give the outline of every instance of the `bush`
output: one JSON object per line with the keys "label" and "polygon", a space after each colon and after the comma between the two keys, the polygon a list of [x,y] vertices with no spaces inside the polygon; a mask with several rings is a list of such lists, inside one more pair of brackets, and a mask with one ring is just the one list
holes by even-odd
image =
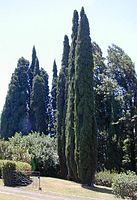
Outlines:
{"label": "bush", "polygon": [[[30,171],[31,169],[30,165],[27,163],[11,161],[3,161],[2,170],[2,175],[3,181],[5,186],[9,186],[26,185],[30,184],[32,181],[31,182],[30,177],[23,172],[20,171]],[[2,164],[2,161],[1,162]]]}
{"label": "bush", "polygon": [[130,172],[126,173],[121,173],[116,176],[115,176],[112,186],[113,193],[118,197],[123,197],[121,198],[130,197],[132,199],[136,199],[135,194],[137,190],[137,177],[134,172]]}
{"label": "bush", "polygon": [[17,161],[4,160],[0,160],[0,178],[2,178],[2,169],[4,165],[8,162],[8,163],[11,162],[9,163],[14,163],[16,167],[16,170],[23,171],[31,171],[31,165],[27,163],[23,162],[18,162],[20,161],[15,162]]}
{"label": "bush", "polygon": [[2,175],[5,187],[6,186],[15,186],[15,173],[16,167],[15,163],[11,162],[6,162],[8,163],[3,164],[2,171]]}
{"label": "bush", "polygon": [[31,171],[31,165],[27,163],[18,161],[16,162],[14,161],[16,165],[16,169],[20,171]]}
{"label": "bush", "polygon": [[113,180],[116,174],[115,172],[111,172],[107,170],[103,171],[101,171],[97,173],[96,172],[95,181],[97,185],[99,185],[109,187],[113,186],[112,185]]}

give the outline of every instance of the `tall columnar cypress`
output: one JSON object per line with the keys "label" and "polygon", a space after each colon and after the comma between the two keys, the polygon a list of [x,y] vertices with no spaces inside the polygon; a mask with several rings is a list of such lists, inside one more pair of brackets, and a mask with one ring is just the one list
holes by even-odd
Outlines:
{"label": "tall columnar cypress", "polygon": [[35,131],[42,133],[43,132],[44,134],[48,134],[48,131],[46,117],[46,105],[45,98],[46,100],[45,89],[45,83],[43,77],[39,76],[41,75],[36,75],[33,79],[33,84],[31,94],[30,100],[30,104],[31,116],[33,116],[32,130]]}
{"label": "tall columnar cypress", "polygon": [[53,112],[56,111],[56,103],[57,89],[57,81],[58,77],[57,72],[57,67],[56,62],[54,59],[53,68],[53,77],[52,82],[51,97],[51,102],[52,104]]}
{"label": "tall columnar cypress", "polygon": [[93,67],[92,47],[91,43],[89,25],[88,20],[83,8],[82,8],[81,12],[81,16],[78,30],[78,34],[77,41],[75,59],[75,128],[76,140],[75,138],[76,144],[75,153],[77,165],[78,175],[80,180],[82,184],[86,184],[90,185],[93,183],[95,174],[96,167],[97,151],[97,141],[96,143],[97,138],[95,118],[94,111],[94,104],[93,81]]}
{"label": "tall columnar cypress", "polygon": [[32,60],[29,70],[29,76],[30,90],[32,87],[32,83],[34,75],[34,70],[36,62],[37,57],[36,52],[35,46],[33,46],[32,53]]}
{"label": "tall columnar cypress", "polygon": [[35,76],[39,75],[38,76],[40,75],[39,61],[37,57],[35,47],[33,47],[32,56],[32,61],[31,65],[29,69],[29,83],[30,87],[29,94],[29,108],[30,122],[31,128],[33,131],[37,129],[36,128],[35,123],[36,123],[34,111],[32,107],[32,100],[33,102],[32,98],[33,100],[32,94],[35,92],[31,90],[35,89],[33,87],[33,83],[35,79],[34,80]]}
{"label": "tall columnar cypress", "polygon": [[39,61],[37,57],[35,60],[34,70],[33,75],[33,79],[34,77],[34,76],[39,75],[40,75]]}
{"label": "tall columnar cypress", "polygon": [[23,58],[20,58],[18,62],[17,67],[12,75],[11,80],[8,91],[4,107],[2,112],[1,119],[1,136],[5,138],[7,138],[13,136],[15,132],[22,132],[22,134],[26,134],[29,130],[29,125],[28,106],[29,98],[28,93],[29,89],[28,80],[28,70],[29,62]]}
{"label": "tall columnar cypress", "polygon": [[52,83],[51,94],[50,103],[49,110],[50,126],[50,135],[53,136],[56,134],[55,128],[56,124],[55,116],[56,112],[57,102],[57,80],[58,82],[57,67],[56,62],[54,59],[53,68],[53,74]]}
{"label": "tall columnar cypress", "polygon": [[66,154],[68,173],[68,178],[71,180],[77,181],[78,179],[77,174],[76,163],[74,157],[75,142],[74,125],[74,97],[75,93],[74,88],[75,70],[75,51],[76,43],[78,28],[78,13],[75,9],[73,16],[72,25],[72,36],[71,34],[72,41],[70,49],[69,59],[68,76],[68,97],[67,109],[66,120]]}
{"label": "tall columnar cypress", "polygon": [[42,68],[40,70],[40,76],[43,78],[44,82],[44,91],[45,95],[44,93],[45,99],[45,124],[46,134],[49,134],[49,129],[48,131],[49,127],[48,128],[49,124],[49,110],[48,112],[49,104],[49,77],[46,71]]}
{"label": "tall columnar cypress", "polygon": [[65,34],[64,40],[64,44],[62,60],[62,66],[59,75],[57,91],[57,134],[58,150],[60,169],[60,175],[62,178],[66,178],[67,176],[67,168],[66,163],[65,148],[66,143],[65,126],[66,108],[66,98],[67,92],[66,94],[67,88],[67,76],[68,66],[69,48],[70,50],[69,44],[69,40],[67,36]]}

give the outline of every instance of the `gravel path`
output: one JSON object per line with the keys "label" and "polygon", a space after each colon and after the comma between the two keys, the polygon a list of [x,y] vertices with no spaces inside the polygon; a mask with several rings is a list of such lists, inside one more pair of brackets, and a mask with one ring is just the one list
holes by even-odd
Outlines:
{"label": "gravel path", "polygon": [[[24,197],[29,198],[33,200],[100,200],[96,198],[84,197],[68,197],[66,196],[53,193],[36,192],[32,192],[28,191],[25,190],[20,188],[16,188],[10,187],[0,186],[0,194],[3,193],[1,194],[6,194],[11,195],[9,194],[18,195]],[[103,200],[102,198],[101,200]]]}

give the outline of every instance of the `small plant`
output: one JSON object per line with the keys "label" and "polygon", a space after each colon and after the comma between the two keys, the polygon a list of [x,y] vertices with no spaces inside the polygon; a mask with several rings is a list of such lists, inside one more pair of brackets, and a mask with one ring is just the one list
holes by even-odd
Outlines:
{"label": "small plant", "polygon": [[108,170],[103,170],[105,171],[101,171],[96,174],[96,178],[95,181],[96,179],[96,184],[99,185],[109,187],[113,186],[112,185],[112,184],[114,177],[116,174],[115,172],[111,172]]}
{"label": "small plant", "polygon": [[115,176],[112,186],[113,193],[118,197],[123,197],[121,198],[130,197],[132,199],[137,199],[135,195],[135,194],[137,191],[137,177],[134,172],[129,172],[125,173],[121,173]]}

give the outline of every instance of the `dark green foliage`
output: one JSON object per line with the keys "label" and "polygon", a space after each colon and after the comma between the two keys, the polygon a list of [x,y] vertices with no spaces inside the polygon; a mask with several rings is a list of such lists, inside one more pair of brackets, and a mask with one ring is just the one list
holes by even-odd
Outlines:
{"label": "dark green foliage", "polygon": [[94,106],[93,82],[93,67],[94,67],[92,55],[92,48],[90,36],[89,25],[87,17],[82,8],[80,21],[79,25],[77,43],[76,47],[75,62],[75,74],[76,72],[75,79],[75,124],[76,144],[75,153],[76,159],[79,178],[82,184],[86,184],[90,185],[94,182],[96,166],[97,148],[97,135],[95,119],[94,114],[95,113]]}
{"label": "dark green foliage", "polygon": [[11,80],[6,98],[5,104],[2,112],[1,119],[1,137],[7,138],[12,136],[17,131],[21,132],[24,134],[28,133],[29,129],[30,129],[29,124],[28,104],[29,102],[29,92],[28,75],[27,77],[29,62],[23,58],[20,58],[18,62],[17,67],[12,75]]}
{"label": "dark green foliage", "polygon": [[105,59],[102,54],[102,52],[99,46],[94,41],[92,44],[93,50],[94,68],[94,75],[95,97],[96,116],[97,127],[98,135],[98,169],[102,169],[104,168],[104,164],[106,160],[106,155],[105,157],[107,150],[106,142],[107,140],[107,134],[108,120],[110,116],[110,114],[108,117],[108,113],[107,109],[108,105],[106,95],[109,92],[107,91],[108,85],[109,83],[104,80],[108,80],[107,77],[107,67],[104,62],[105,60]]}
{"label": "dark green foliage", "polygon": [[[116,121],[115,126],[119,132],[117,130],[117,139],[118,137],[121,143],[120,145],[123,146],[123,153],[122,164],[125,169],[129,169],[135,171],[137,166],[136,161],[136,155],[137,149],[135,143],[136,145],[137,138],[135,133],[136,131],[136,107],[137,89],[136,91],[137,85],[137,79],[135,71],[135,67],[130,58],[122,49],[115,45],[111,45],[113,46],[108,48],[108,59],[109,73],[111,74],[112,80],[117,82],[118,88],[115,92],[115,96],[119,96],[119,100],[121,97],[121,101],[119,101],[120,108],[121,110],[121,114],[114,122]],[[127,141],[128,139],[128,146],[125,141]],[[112,155],[111,158],[112,160]]]}
{"label": "dark green foliage", "polygon": [[39,62],[38,58],[35,59],[35,64],[34,68],[33,79],[34,77],[34,76],[39,75],[40,75]]}
{"label": "dark green foliage", "polygon": [[70,49],[69,43],[69,39],[67,35],[65,35],[64,38],[63,47],[62,62],[62,67],[64,68],[64,72],[66,73],[68,66],[69,51]]}
{"label": "dark green foliage", "polygon": [[74,153],[75,146],[75,142],[74,123],[74,99],[75,93],[74,89],[75,73],[75,51],[77,35],[78,27],[78,13],[75,9],[73,16],[72,24],[73,23],[72,29],[72,33],[71,38],[72,36],[72,41],[70,49],[69,59],[68,74],[68,96],[67,94],[68,100],[67,106],[66,123],[66,155],[67,161],[68,175],[68,179],[77,181],[78,179],[76,165]]}
{"label": "dark green foliage", "polygon": [[54,59],[53,68],[53,76],[52,83],[51,96],[51,100],[53,111],[54,113],[56,110],[56,103],[57,89],[57,79],[58,81],[57,68],[56,62]]}
{"label": "dark green foliage", "polygon": [[33,131],[37,131],[42,133],[48,134],[48,125],[46,113],[46,104],[45,100],[46,100],[45,88],[45,84],[44,80],[41,76],[37,75],[33,78],[33,84],[30,99],[30,107],[31,117],[32,121],[31,122]]}
{"label": "dark green foliage", "polygon": [[58,80],[57,69],[56,61],[54,59],[53,68],[53,77],[52,81],[51,96],[51,103],[49,107],[50,115],[50,135],[53,136],[56,134],[55,128],[56,124],[55,115],[56,115],[57,99],[57,84]]}
{"label": "dark green foliage", "polygon": [[64,40],[64,44],[62,60],[62,67],[59,74],[58,84],[57,91],[57,136],[58,142],[57,140],[58,146],[58,151],[60,167],[60,175],[62,178],[66,178],[67,174],[66,158],[65,153],[66,140],[65,129],[66,108],[67,102],[67,82],[68,66],[69,48],[69,41],[67,36],[65,34]]}
{"label": "dark green foliage", "polygon": [[9,162],[7,162],[7,163],[3,165],[2,174],[2,176],[4,183],[5,186],[16,186],[15,181],[15,173],[16,167],[15,163]]}
{"label": "dark green foliage", "polygon": [[48,82],[49,77],[46,71],[45,71],[42,67],[40,71],[40,75],[43,79],[44,81],[44,85],[45,89],[44,87],[45,99],[45,113],[46,121],[45,125],[46,131],[47,129],[49,134],[49,129],[48,131],[49,127],[48,129],[49,123],[49,109],[48,111],[49,105],[49,98],[50,100],[49,95],[49,80]]}
{"label": "dark green foliage", "polygon": [[136,155],[136,136],[135,132],[136,126],[136,95],[137,81],[135,72],[134,65],[128,55],[120,48],[113,44],[108,50],[108,56],[107,58],[108,62],[107,66],[104,62],[101,50],[97,44],[93,42],[93,49],[95,66],[94,71],[95,92],[96,112],[96,116],[98,133],[98,169],[102,169],[106,168],[110,170],[114,169],[120,172],[122,168],[136,171],[136,161],[135,163]]}
{"label": "dark green foliage", "polygon": [[35,46],[33,46],[32,53],[32,60],[29,70],[29,76],[30,90],[32,87],[32,83],[34,75],[34,70],[36,62],[37,57],[36,53]]}

